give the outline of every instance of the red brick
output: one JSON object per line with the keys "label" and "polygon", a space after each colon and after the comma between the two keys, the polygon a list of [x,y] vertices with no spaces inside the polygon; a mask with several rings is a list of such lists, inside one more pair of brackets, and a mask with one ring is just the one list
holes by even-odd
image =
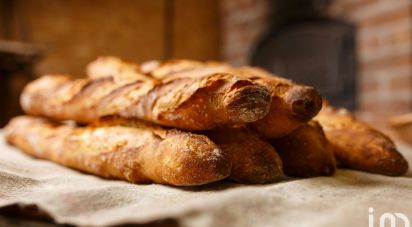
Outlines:
{"label": "red brick", "polygon": [[391,78],[389,84],[390,82],[390,88],[394,90],[412,90],[412,75],[406,75],[404,76],[399,76]]}
{"label": "red brick", "polygon": [[396,100],[385,101],[387,102],[382,102],[382,106],[385,107],[380,111],[383,112],[388,112],[389,110],[394,113],[398,112],[398,113],[410,111],[411,109],[411,102],[406,100],[398,100],[394,99]]}
{"label": "red brick", "polygon": [[370,49],[375,49],[381,46],[382,45],[379,39],[379,37],[375,36],[374,36],[366,38],[358,39],[358,47],[360,51],[366,51]]}
{"label": "red brick", "polygon": [[377,26],[383,24],[405,19],[410,20],[412,16],[412,4],[411,6],[399,8],[399,9],[383,13],[373,17],[367,18],[359,22],[359,26],[363,27],[370,26]]}
{"label": "red brick", "polygon": [[357,1],[347,2],[344,6],[344,10],[349,12],[358,10],[364,7],[365,7],[369,6],[377,2],[377,0],[361,0]]}
{"label": "red brick", "polygon": [[411,111],[412,107],[410,102],[406,100],[379,100],[373,99],[375,100],[366,100],[362,102],[359,103],[359,108],[361,111],[379,113],[388,113],[390,112],[392,114],[397,113],[401,113]]}
{"label": "red brick", "polygon": [[359,102],[359,106],[358,109],[363,112],[374,112],[379,111],[379,110],[381,106],[376,100],[362,100],[362,98]]}
{"label": "red brick", "polygon": [[361,93],[368,93],[375,92],[379,89],[378,85],[378,81],[376,79],[372,79],[372,78],[366,81],[361,82],[359,88],[358,88]]}
{"label": "red brick", "polygon": [[[390,39],[391,43],[396,44],[411,43],[412,45],[412,29],[403,29],[405,30],[395,31],[390,35]],[[412,17],[411,19],[411,24],[412,22]],[[412,48],[411,51],[412,53]]]}
{"label": "red brick", "polygon": [[399,55],[397,56],[393,56],[385,58],[381,58],[376,60],[372,60],[367,62],[362,62],[359,64],[362,71],[365,70],[374,70],[386,68],[397,67],[408,65],[412,65],[412,56],[411,52],[406,54]]}

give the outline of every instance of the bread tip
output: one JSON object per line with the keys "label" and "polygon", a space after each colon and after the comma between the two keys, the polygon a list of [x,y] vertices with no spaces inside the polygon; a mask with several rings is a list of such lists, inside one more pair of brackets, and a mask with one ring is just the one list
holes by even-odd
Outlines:
{"label": "bread tip", "polygon": [[322,98],[319,92],[315,89],[311,87],[305,86],[298,86],[290,91],[288,94],[288,98],[290,101],[292,110],[296,118],[304,122],[308,121],[314,117],[320,110],[322,106]]}
{"label": "bread tip", "polygon": [[271,96],[268,90],[263,87],[255,85],[251,85],[237,90],[229,97],[228,106],[228,112],[231,122],[236,123],[244,123],[253,122],[258,120],[266,116],[270,110],[271,100]]}

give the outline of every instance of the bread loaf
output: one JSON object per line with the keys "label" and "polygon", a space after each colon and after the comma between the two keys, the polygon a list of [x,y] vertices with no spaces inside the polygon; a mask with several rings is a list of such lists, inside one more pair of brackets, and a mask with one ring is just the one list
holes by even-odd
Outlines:
{"label": "bread loaf", "polygon": [[311,121],[294,130],[293,132],[286,136],[271,141],[277,150],[284,164],[284,170],[287,175],[292,176],[303,177],[324,176],[333,175],[336,169],[336,161],[329,143],[326,138],[321,126],[315,121]]}
{"label": "bread loaf", "polygon": [[358,120],[348,111],[344,109],[336,109],[326,105],[315,118],[323,127],[327,138],[332,145],[332,149],[339,164],[345,167],[369,172],[392,176],[397,176],[405,174],[408,169],[408,164],[404,157],[398,151],[394,143],[389,137]]}
{"label": "bread loaf", "polygon": [[201,130],[212,129],[219,126],[238,126],[261,119],[269,112],[271,97],[267,89],[246,79],[240,79],[230,74],[224,73],[217,73],[201,77],[193,78],[180,78],[166,81],[152,80],[119,80],[114,77],[103,77],[95,79],[79,79],[73,80],[66,76],[44,76],[28,84],[21,95],[21,104],[26,113],[46,117],[57,120],[73,120],[86,123],[92,122],[101,117],[109,115],[119,115],[126,118],[136,118],[167,126],[190,130]]}
{"label": "bread loaf", "polygon": [[168,130],[137,121],[127,121],[128,126],[133,123],[133,127],[125,127],[118,121],[116,125],[102,122],[95,126],[79,127],[50,122],[41,118],[26,116],[20,116],[11,120],[5,129],[5,133],[7,141],[21,149],[25,152],[38,158],[47,159],[66,166],[103,177],[121,179],[136,183],[148,183],[152,182],[180,186],[200,185],[226,178],[230,174],[231,166],[230,156],[222,151],[218,146],[205,136],[180,131],[174,129]]}

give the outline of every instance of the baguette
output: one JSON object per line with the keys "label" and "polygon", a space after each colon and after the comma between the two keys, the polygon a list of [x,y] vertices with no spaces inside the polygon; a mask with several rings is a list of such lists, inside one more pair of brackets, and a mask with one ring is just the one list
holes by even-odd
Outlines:
{"label": "baguette", "polygon": [[284,170],[287,175],[291,176],[302,177],[325,176],[333,175],[336,169],[336,161],[334,155],[322,129],[322,127],[315,121],[311,121],[294,130],[292,133],[284,137],[271,141],[277,150],[284,164]]}
{"label": "baguette", "polygon": [[269,113],[264,118],[252,123],[252,126],[268,138],[279,138],[288,135],[295,129],[312,119],[319,111],[322,105],[322,98],[319,92],[313,87],[296,84],[289,80],[275,76],[262,69],[254,67],[242,67],[235,70],[240,77],[249,79],[258,84],[265,86],[271,93],[272,97],[272,101]]}
{"label": "baguette", "polygon": [[[248,129],[238,129],[221,128],[202,133],[212,140],[224,153],[230,156],[232,165],[232,169],[229,178],[240,183],[247,184],[261,184],[274,182],[280,180],[283,176],[282,163],[273,146],[255,132]],[[99,126],[111,126],[120,125],[128,127],[135,127],[135,124],[130,120],[122,118],[113,118],[109,120],[103,120],[94,125]]]}
{"label": "baguette", "polygon": [[23,91],[21,98],[21,107],[29,114],[47,117],[56,120],[73,120],[85,123],[90,123],[101,117],[108,115],[119,115],[126,118],[136,118],[167,126],[190,130],[205,130],[223,126],[236,127],[263,118],[269,111],[271,100],[269,92],[265,87],[255,84],[249,80],[241,79],[226,73],[218,73],[196,78],[180,78],[166,81],[152,80],[141,81],[140,77],[135,80],[122,80],[115,77],[99,77],[95,79],[79,79],[73,80],[65,76],[44,76],[28,84]]}
{"label": "baguette", "polygon": [[[263,134],[268,138],[278,138],[288,134],[301,125],[313,118],[319,111],[322,105],[322,99],[318,91],[312,87],[295,84],[292,81],[277,77],[261,69],[254,67],[246,67],[234,68],[226,64],[215,62],[201,62],[189,60],[172,60],[164,62],[152,61],[144,63],[140,66],[117,59],[118,64],[113,64],[107,61],[103,62],[99,59],[89,65],[95,65],[99,62],[102,69],[106,69],[113,68],[105,71],[110,72],[122,71],[121,67],[125,69],[131,68],[135,68],[135,78],[139,78],[141,74],[145,74],[150,77],[165,81],[188,77],[193,78],[197,78],[212,74],[225,72],[250,80],[267,88],[270,92],[272,97],[272,101],[270,109],[267,115],[263,118],[250,124],[253,127]],[[99,67],[95,67],[88,71],[89,78],[99,73]],[[100,76],[112,76],[119,79],[123,77],[121,74],[111,73],[107,73]],[[133,77],[133,73],[129,73],[129,77]]]}
{"label": "baguette", "polygon": [[205,136],[180,131],[175,129],[167,130],[137,121],[132,121],[133,127],[125,127],[121,125],[106,125],[102,123],[97,126],[78,127],[51,122],[42,118],[26,116],[20,116],[11,120],[5,130],[6,140],[29,154],[38,158],[51,160],[62,165],[107,178],[121,179],[136,183],[156,183],[183,186],[200,185],[226,178],[230,174],[231,166],[230,157],[221,150],[209,139]]}
{"label": "baguette", "polygon": [[315,118],[323,126],[327,138],[332,145],[332,149],[339,164],[345,167],[368,172],[392,176],[397,176],[404,175],[408,169],[408,163],[402,155],[398,151],[394,143],[389,137],[358,120],[348,111],[344,109],[336,109],[326,105]]}

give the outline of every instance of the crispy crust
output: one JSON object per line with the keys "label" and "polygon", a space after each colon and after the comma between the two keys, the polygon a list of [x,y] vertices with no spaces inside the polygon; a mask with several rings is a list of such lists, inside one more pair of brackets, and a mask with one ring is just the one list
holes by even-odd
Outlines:
{"label": "crispy crust", "polygon": [[402,155],[397,150],[393,141],[387,136],[364,123],[359,121],[345,109],[336,109],[332,107],[324,107],[316,118],[323,127],[325,131],[327,138],[330,142],[334,153],[339,164],[346,167],[369,172],[392,176],[397,176],[405,174],[408,169],[408,163]]}
{"label": "crispy crust", "polygon": [[275,182],[281,180],[283,176],[282,166],[282,162],[273,146],[270,144],[262,137],[254,131],[246,129],[218,129],[206,133],[206,135],[222,149],[226,153],[231,154],[232,162],[232,169],[230,178],[240,183],[246,183],[258,184]]}
{"label": "crispy crust", "polygon": [[[116,57],[108,56],[102,56],[87,65],[87,74],[90,79],[96,79],[108,77],[115,75],[115,80],[118,82],[126,80],[132,82],[137,80],[146,81],[151,81],[152,77],[147,76],[140,72],[140,66],[135,64],[125,62],[125,61],[120,59]],[[147,64],[146,68],[151,65]]]}
{"label": "crispy crust", "polygon": [[167,126],[191,130],[202,130],[211,129],[220,126],[237,126],[263,118],[269,112],[271,97],[267,89],[248,80],[238,78],[230,74],[224,73],[218,73],[197,78],[180,78],[166,81],[152,80],[143,81],[138,78],[134,80],[122,80],[115,77],[97,77],[97,79],[82,79],[72,80],[66,76],[45,76],[28,84],[21,95],[21,105],[28,114],[43,116],[58,120],[74,120],[87,123],[107,115],[118,115],[128,118],[137,118]]}
{"label": "crispy crust", "polygon": [[[131,63],[123,62],[123,64],[111,64],[107,61],[102,68],[136,68],[136,79],[141,74],[145,74],[146,76],[165,81],[186,78],[196,78],[215,73],[229,73],[254,82],[267,88],[270,92],[272,97],[272,101],[270,109],[267,115],[263,118],[250,124],[268,138],[278,138],[288,134],[301,125],[313,118],[319,111],[322,105],[322,99],[318,91],[312,87],[295,84],[291,81],[275,76],[264,70],[256,67],[246,67],[234,68],[226,64],[217,62],[202,62],[190,60],[171,60],[163,62],[153,61],[143,63],[140,67]],[[115,77],[121,77],[121,75],[112,75]],[[93,72],[88,71],[91,76]],[[119,63],[122,60],[118,59]]]}
{"label": "crispy crust", "polygon": [[102,177],[122,179],[136,183],[148,183],[152,182],[180,186],[200,185],[226,178],[230,174],[231,166],[230,157],[220,149],[206,136],[183,132],[178,130],[167,130],[137,121],[127,121],[127,125],[133,124],[133,127],[125,127],[122,120],[115,120],[116,125],[110,120],[111,124],[106,124],[104,120],[95,126],[79,127],[50,122],[42,118],[26,116],[13,118],[6,127],[5,132],[7,141],[23,150],[27,153],[39,158],[51,160],[60,164]]}
{"label": "crispy crust", "polygon": [[287,175],[301,177],[326,176],[333,175],[336,169],[336,161],[334,155],[322,129],[322,127],[315,121],[311,121],[303,125],[294,130],[291,134],[281,138],[273,140],[272,143],[276,148],[284,164],[284,170]]}

